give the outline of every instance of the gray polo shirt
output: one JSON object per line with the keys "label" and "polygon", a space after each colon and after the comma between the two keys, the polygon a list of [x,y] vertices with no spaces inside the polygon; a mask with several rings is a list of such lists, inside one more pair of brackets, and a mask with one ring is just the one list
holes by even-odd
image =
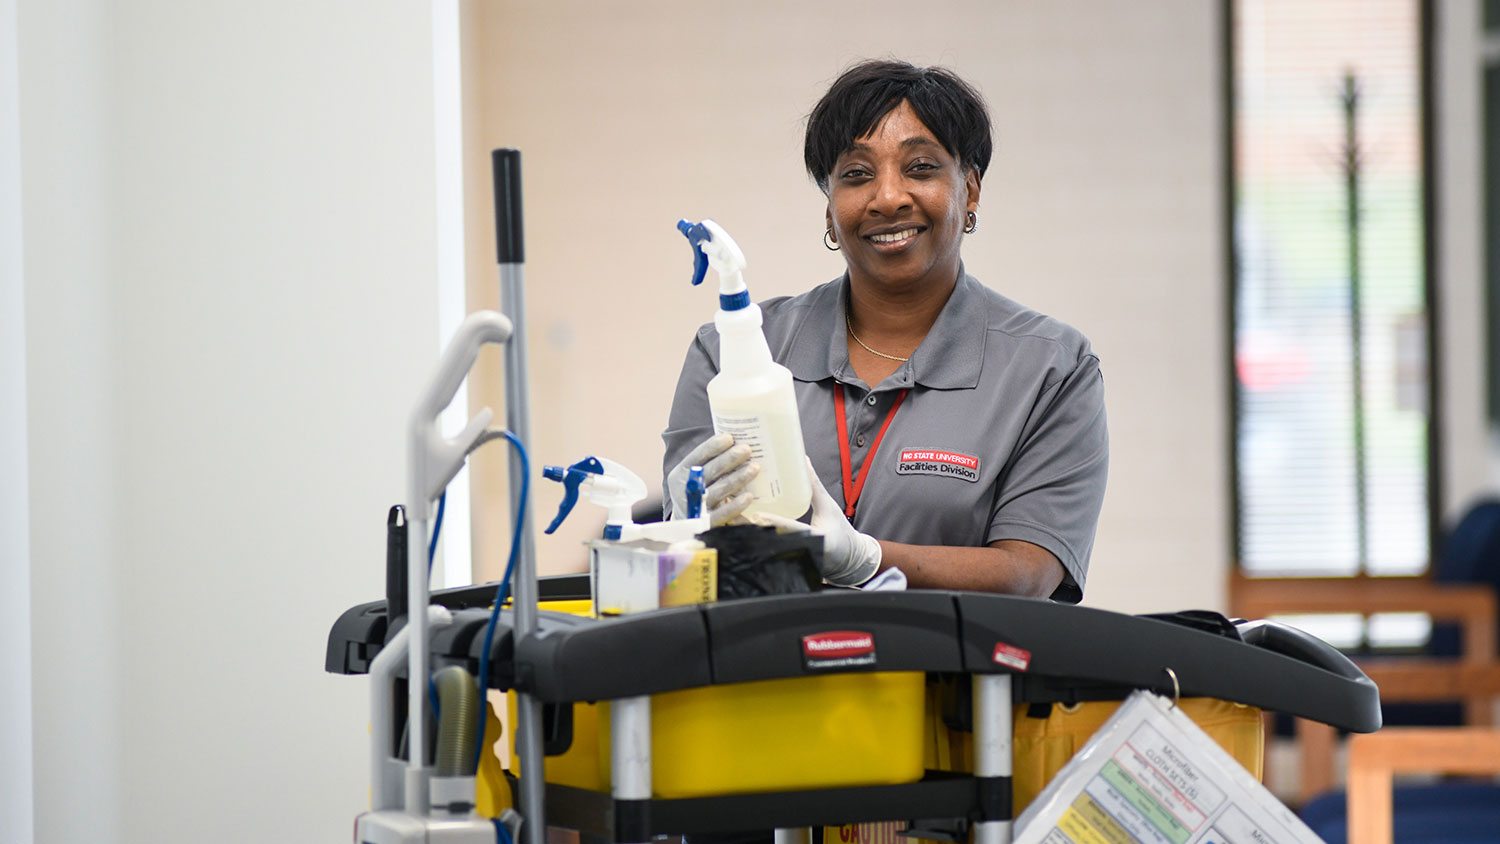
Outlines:
{"label": "gray polo shirt", "polygon": [[[917,545],[982,546],[1001,539],[1025,540],[1047,549],[1061,561],[1068,575],[1052,598],[1076,603],[1081,597],[1107,477],[1108,447],[1102,378],[1097,359],[1081,332],[990,290],[961,270],[955,289],[922,344],[905,363],[872,390],[849,365],[845,324],[847,276],[798,295],[763,301],[764,329],[772,353],[793,375],[806,449],[817,473],[832,497],[844,505],[838,437],[846,437],[856,478],[867,460],[875,460],[857,504],[854,527],[876,538]],[[718,371],[719,338],[712,322],[700,328],[686,356],[665,433],[664,474],[713,432],[705,385]],[[873,457],[869,452],[899,391],[910,390]],[[848,432],[837,430],[834,385],[843,384]]]}

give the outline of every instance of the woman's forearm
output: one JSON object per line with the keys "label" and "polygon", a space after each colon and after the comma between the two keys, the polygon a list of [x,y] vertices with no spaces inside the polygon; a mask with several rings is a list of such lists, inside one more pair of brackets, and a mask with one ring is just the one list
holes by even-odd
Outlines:
{"label": "woman's forearm", "polygon": [[1020,540],[1000,540],[988,546],[974,547],[911,545],[881,540],[882,558],[881,569],[892,567],[901,568],[912,588],[956,589],[1000,593],[1043,598],[1051,596],[1064,577],[1064,568],[1054,555],[1040,546]]}

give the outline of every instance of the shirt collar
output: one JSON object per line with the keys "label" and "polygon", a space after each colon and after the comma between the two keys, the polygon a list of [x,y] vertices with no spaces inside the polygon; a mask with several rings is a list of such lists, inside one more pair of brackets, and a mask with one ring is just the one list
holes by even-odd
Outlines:
{"label": "shirt collar", "polygon": [[[987,314],[978,281],[966,273],[961,264],[954,290],[922,343],[896,376],[902,380],[935,389],[973,388],[978,386],[986,339]],[[843,277],[814,291],[809,314],[784,363],[796,378],[805,381],[817,381],[829,378],[850,379],[855,377],[849,363],[845,317],[849,282],[847,272]]]}
{"label": "shirt collar", "polygon": [[809,312],[789,350],[784,363],[798,380],[813,382],[844,375],[849,369],[844,320],[847,304],[848,276],[846,272],[841,278],[812,290]]}

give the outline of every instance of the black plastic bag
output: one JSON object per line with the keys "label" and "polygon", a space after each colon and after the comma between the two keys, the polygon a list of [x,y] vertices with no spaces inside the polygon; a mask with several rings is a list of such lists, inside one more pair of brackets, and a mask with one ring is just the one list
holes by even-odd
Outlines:
{"label": "black plastic bag", "polygon": [[823,537],[808,533],[779,533],[775,527],[743,524],[721,526],[699,534],[697,538],[718,552],[717,597],[720,601],[759,596],[814,592],[823,588],[818,566],[822,558]]}
{"label": "black plastic bag", "polygon": [[1143,614],[1142,617],[1149,618],[1179,625],[1240,641],[1242,637],[1238,628],[1227,618],[1218,612],[1210,610],[1181,610],[1183,611]]}

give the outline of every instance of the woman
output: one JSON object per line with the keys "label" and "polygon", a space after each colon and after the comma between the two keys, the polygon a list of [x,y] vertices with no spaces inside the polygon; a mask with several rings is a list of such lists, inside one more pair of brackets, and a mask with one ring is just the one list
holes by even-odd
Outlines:
{"label": "woman", "polygon": [[[1080,332],[987,289],[963,270],[962,238],[977,231],[981,184],[992,150],[990,120],[977,91],[948,70],[869,60],[841,74],[808,117],[804,163],[826,198],[824,245],[844,255],[847,273],[804,294],[763,302],[764,329],[774,357],[793,373],[807,452],[816,478],[811,522],[827,536],[823,575],[832,583],[857,586],[888,566],[902,569],[912,587],[966,589],[1080,600],[1107,474],[1108,447],[1099,362]],[[713,436],[705,388],[717,370],[718,338],[712,323],[700,329],[688,353],[665,432],[668,502],[680,513],[687,466],[705,465],[706,504],[716,524],[735,518],[750,503],[744,488],[759,469],[727,435]]]}

